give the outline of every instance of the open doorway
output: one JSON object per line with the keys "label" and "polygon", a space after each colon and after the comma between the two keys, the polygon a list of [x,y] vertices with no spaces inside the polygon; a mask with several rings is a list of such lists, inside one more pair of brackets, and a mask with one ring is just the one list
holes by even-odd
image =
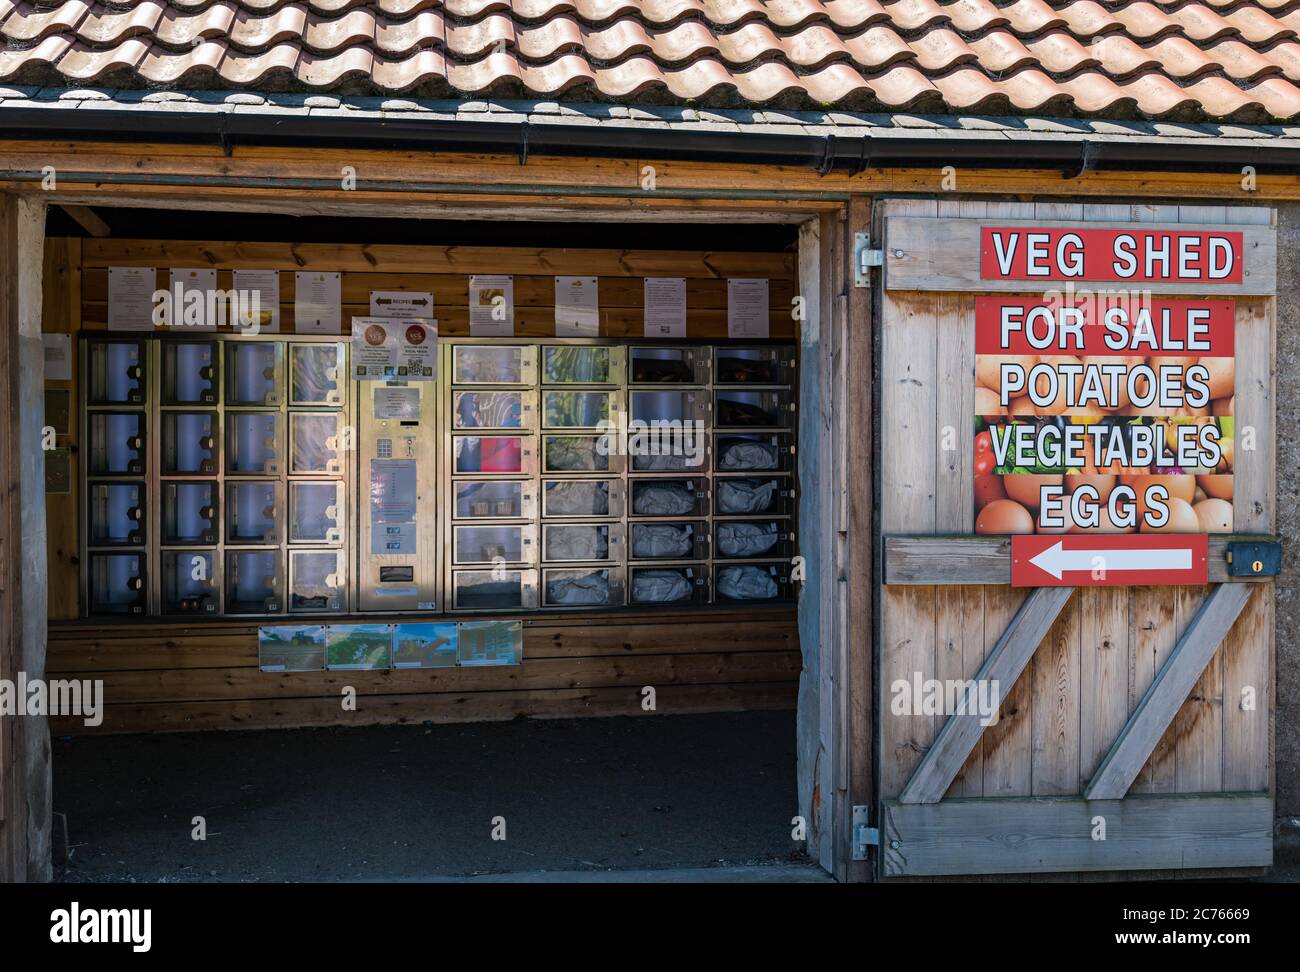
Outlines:
{"label": "open doorway", "polygon": [[[72,335],[73,377],[48,388],[68,394],[69,492],[50,495],[50,676],[104,683],[102,724],[54,720],[54,806],[66,880],[259,880],[424,878],[498,872],[791,864],[806,841],[795,716],[802,661],[798,624],[802,436],[798,226],[778,223],[528,223],[314,218],[105,209],[110,236],[86,240],[52,215],[46,246],[81,294],[45,327]],[[236,293],[251,278],[266,302],[257,334],[123,323],[121,272],[184,300],[193,287]],[[435,382],[392,371],[359,376],[351,321],[436,320]],[[637,421],[672,433],[683,450],[602,450],[600,438],[635,430]],[[556,295],[573,280],[592,291],[567,301]],[[433,309],[395,310],[410,298]]]}

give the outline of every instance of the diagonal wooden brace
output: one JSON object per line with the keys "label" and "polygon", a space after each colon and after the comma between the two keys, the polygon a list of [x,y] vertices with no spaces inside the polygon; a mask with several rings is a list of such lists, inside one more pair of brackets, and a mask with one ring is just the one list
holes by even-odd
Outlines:
{"label": "diagonal wooden brace", "polygon": [[[973,677],[975,683],[996,682],[1003,693],[1008,692],[1063,609],[1074,589],[1070,587],[1045,587],[1035,589],[1025,601]],[[949,716],[898,798],[902,804],[939,802],[973,749],[985,728],[971,694],[973,688],[968,692],[961,712]]]}

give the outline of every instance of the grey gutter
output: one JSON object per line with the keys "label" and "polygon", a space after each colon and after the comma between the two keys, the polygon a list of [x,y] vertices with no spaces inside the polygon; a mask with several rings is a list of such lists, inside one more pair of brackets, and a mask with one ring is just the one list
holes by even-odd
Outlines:
{"label": "grey gutter", "polygon": [[1261,138],[1227,143],[1211,138],[1178,141],[1149,138],[1036,137],[1023,131],[1015,141],[974,138],[962,130],[931,129],[915,137],[893,129],[888,136],[783,134],[770,131],[695,130],[682,126],[666,128],[618,125],[476,121],[452,119],[357,118],[248,112],[131,109],[126,119],[116,112],[0,106],[0,138],[31,141],[140,142],[220,146],[227,155],[240,146],[371,149],[515,155],[525,165],[530,154],[573,157],[654,158],[667,160],[812,167],[824,174],[834,171],[857,173],[871,168],[956,166],[1011,169],[1058,169],[1069,178],[1091,170],[1238,172],[1250,164],[1259,173],[1294,174],[1300,171],[1300,151]]}

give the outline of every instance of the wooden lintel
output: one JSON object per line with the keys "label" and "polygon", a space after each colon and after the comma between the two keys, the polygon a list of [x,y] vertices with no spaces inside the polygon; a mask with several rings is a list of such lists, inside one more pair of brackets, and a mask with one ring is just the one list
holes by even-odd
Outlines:
{"label": "wooden lintel", "polygon": [[969,756],[985,727],[975,702],[976,686],[983,684],[995,685],[1000,697],[1006,697],[1073,592],[1073,587],[1046,587],[1036,589],[1025,601],[977,671],[962,700],[962,710],[950,715],[899,796],[899,802],[906,804],[935,803],[941,800],[959,770]]}
{"label": "wooden lintel", "polygon": [[1085,798],[1091,800],[1121,800],[1173,720],[1179,709],[1249,599],[1252,589],[1243,585],[1222,584],[1216,587],[1203,603],[1109,750],[1084,792]]}
{"label": "wooden lintel", "polygon": [[1132,796],[1119,801],[1090,801],[1076,797],[1038,798],[955,799],[927,805],[908,805],[886,800],[882,817],[882,859],[884,876],[1000,874],[1270,866],[1272,862],[1273,799],[1266,793],[1218,793],[1208,794]]}

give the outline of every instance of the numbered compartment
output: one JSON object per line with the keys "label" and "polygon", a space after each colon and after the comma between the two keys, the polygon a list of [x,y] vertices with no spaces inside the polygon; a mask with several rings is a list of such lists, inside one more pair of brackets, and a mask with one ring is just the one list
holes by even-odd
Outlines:
{"label": "numbered compartment", "polygon": [[198,412],[164,411],[161,415],[161,473],[165,476],[188,475],[214,475],[218,467],[218,454],[217,443],[219,423],[217,412]]}
{"label": "numbered compartment", "polygon": [[[669,423],[680,425],[688,423],[708,426],[711,400],[708,390],[663,391],[655,390],[632,390],[630,394],[630,420],[640,423]],[[661,433],[659,438],[666,437]]]}
{"label": "numbered compartment", "polygon": [[714,372],[714,385],[793,385],[796,365],[793,346],[766,346],[762,347],[715,347]]}
{"label": "numbered compartment", "polygon": [[623,569],[618,567],[551,568],[542,572],[542,606],[547,607],[603,607],[622,606],[624,602]]}
{"label": "numbered compartment", "polygon": [[621,401],[620,393],[601,391],[548,390],[542,392],[542,411],[543,427],[547,429],[586,429],[605,428],[617,422]]}
{"label": "numbered compartment", "polygon": [[87,343],[87,374],[85,379],[88,405],[144,404],[146,392],[146,371],[145,342],[138,340],[97,340]]}
{"label": "numbered compartment", "polygon": [[624,488],[622,480],[610,479],[548,480],[542,483],[543,516],[549,518],[563,518],[622,517],[624,510]]}
{"label": "numbered compartment", "polygon": [[288,608],[292,613],[341,612],[346,611],[346,556],[343,550],[290,550],[289,555],[289,585]]}
{"label": "numbered compartment", "polygon": [[454,571],[452,575],[452,594],[453,608],[460,610],[492,610],[531,609],[537,607],[538,598],[537,583],[537,571],[533,569],[498,570],[466,570]]}
{"label": "numbered compartment", "polygon": [[226,542],[232,544],[278,544],[283,534],[282,514],[283,498],[281,483],[274,481],[229,481],[225,484],[226,504]]}
{"label": "numbered compartment", "polygon": [[535,441],[532,437],[514,436],[454,436],[452,445],[453,457],[453,473],[458,474],[511,475],[533,475],[536,466]]}
{"label": "numbered compartment", "polygon": [[739,516],[769,514],[783,516],[791,515],[795,512],[797,491],[792,477],[783,476],[779,477],[723,477],[716,480],[714,486],[715,516]]}
{"label": "numbered compartment", "polygon": [[715,523],[714,559],[752,559],[777,557],[784,558],[794,556],[794,537],[789,520],[726,520]]}
{"label": "numbered compartment", "polygon": [[289,406],[338,406],[343,404],[345,383],[340,377],[344,375],[345,345],[340,343],[297,343],[289,345],[289,367],[290,371]]}
{"label": "numbered compartment", "polygon": [[562,346],[543,346],[542,378],[544,384],[624,384],[626,367],[626,348],[618,346],[566,345]]}
{"label": "numbered compartment", "polygon": [[532,429],[534,424],[535,392],[520,390],[501,391],[457,391],[453,393],[453,428],[460,430],[487,430]]}
{"label": "numbered compartment", "polygon": [[277,475],[281,469],[282,443],[281,416],[276,412],[239,412],[227,411],[225,415],[226,461],[226,472],[230,475]]}
{"label": "numbered compartment", "polygon": [[217,364],[217,343],[212,341],[162,341],[161,346],[162,376],[162,404],[167,405],[193,405],[216,404],[218,397]]}
{"label": "numbered compartment", "polygon": [[634,560],[694,560],[707,559],[709,555],[709,525],[703,521],[654,521],[650,522],[635,522],[629,525],[630,536],[629,547],[630,558]]}
{"label": "numbered compartment", "polygon": [[533,564],[536,559],[536,528],[532,525],[512,525],[501,524],[486,526],[469,525],[453,527],[453,564]]}
{"label": "numbered compartment", "polygon": [[108,546],[142,546],[145,542],[145,525],[147,521],[144,497],[146,488],[143,483],[131,482],[114,483],[88,483],[88,544],[93,547]]}
{"label": "numbered compartment", "polygon": [[714,422],[715,428],[788,428],[792,425],[793,411],[791,392],[779,389],[771,390],[753,390],[738,388],[731,388],[715,392]]}
{"label": "numbered compartment", "polygon": [[714,456],[715,470],[724,473],[774,472],[791,472],[794,467],[794,449],[793,438],[790,433],[751,433],[747,434],[718,434],[716,442]]}
{"label": "numbered compartment", "polygon": [[790,576],[790,563],[776,563],[714,565],[714,593],[716,602],[747,602],[785,600],[793,598],[793,586]]}
{"label": "numbered compartment", "polygon": [[283,343],[276,341],[226,341],[225,346],[225,400],[227,405],[241,406],[279,405],[282,399]]}
{"label": "numbered compartment", "polygon": [[709,347],[631,347],[630,383],[635,384],[655,384],[708,385],[711,371],[711,356]]}
{"label": "numbered compartment", "polygon": [[210,550],[167,550],[162,553],[161,581],[161,609],[164,614],[195,616],[217,615],[220,609],[220,565],[215,552]]}
{"label": "numbered compartment", "polygon": [[544,473],[582,473],[586,472],[621,473],[624,457],[618,453],[618,436],[608,433],[599,435],[547,435],[543,437],[542,469]]}
{"label": "numbered compartment", "polygon": [[290,543],[307,543],[337,545],[343,543],[345,510],[344,499],[344,483],[332,481],[313,482],[293,481],[288,484],[289,506],[289,520],[288,539]]}
{"label": "numbered compartment", "polygon": [[204,545],[217,544],[220,535],[218,489],[217,483],[210,481],[164,482],[161,486],[161,541],[163,545],[199,544]]}
{"label": "numbered compartment", "polygon": [[89,442],[88,471],[89,475],[141,475],[145,470],[145,439],[146,417],[142,412],[95,412],[87,415],[88,438]]}
{"label": "numbered compartment", "polygon": [[457,385],[532,385],[536,383],[537,365],[537,348],[533,346],[503,345],[457,345],[452,347],[452,382]]}
{"label": "numbered compartment", "polygon": [[342,470],[342,455],[340,447],[344,418],[341,412],[294,412],[289,414],[289,471],[291,475],[338,475]]}
{"label": "numbered compartment", "polygon": [[490,480],[482,481],[467,480],[453,482],[454,504],[454,518],[461,520],[478,520],[536,518],[536,486],[532,481],[506,480]]}
{"label": "numbered compartment", "polygon": [[280,613],[283,608],[283,584],[281,551],[273,549],[227,551],[225,566],[225,605],[227,614],[249,614]]}
{"label": "numbered compartment", "polygon": [[708,604],[710,599],[710,579],[707,565],[701,564],[629,568],[628,601],[634,605],[681,604]]}
{"label": "numbered compartment", "polygon": [[614,523],[582,524],[558,523],[550,523],[542,525],[542,548],[543,560],[548,563],[567,562],[619,561],[624,559],[624,529],[622,524]]}
{"label": "numbered compartment", "polygon": [[144,553],[98,554],[89,555],[88,574],[88,608],[91,615],[141,615],[145,613],[147,600],[146,559]]}
{"label": "numbered compartment", "polygon": [[663,478],[637,479],[631,480],[631,515],[639,517],[687,517],[708,515],[710,507],[710,487],[708,477],[703,476],[696,478],[669,479]]}

